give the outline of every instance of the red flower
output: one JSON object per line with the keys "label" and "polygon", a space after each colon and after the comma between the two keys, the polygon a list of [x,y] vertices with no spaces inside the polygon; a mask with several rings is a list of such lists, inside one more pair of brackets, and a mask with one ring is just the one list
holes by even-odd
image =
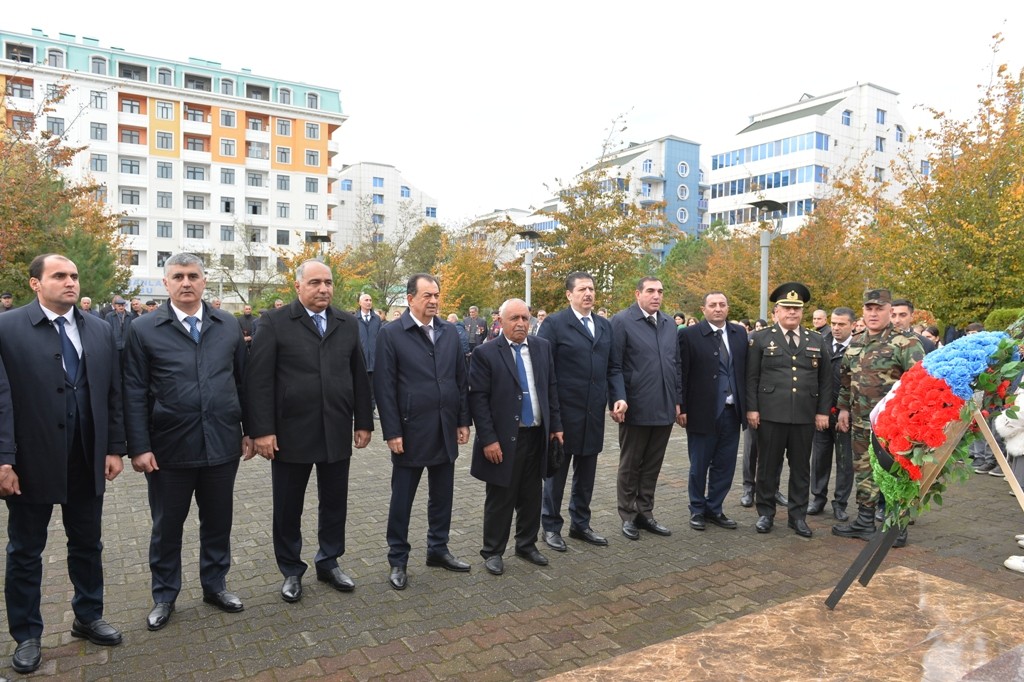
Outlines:
{"label": "red flower", "polygon": [[[886,404],[885,408],[876,421],[875,433],[889,444],[889,451],[895,455],[910,453],[917,445],[932,449],[941,446],[946,440],[944,429],[948,423],[959,419],[964,400],[953,394],[947,383],[928,374],[921,362],[902,375],[900,385]],[[916,469],[916,475],[920,477],[920,469],[904,457],[907,463]],[[910,468],[901,462],[901,466],[911,472]]]}
{"label": "red flower", "polygon": [[1003,380],[999,385],[996,392],[999,398],[1005,398],[1009,387],[1011,382],[1008,380]]}

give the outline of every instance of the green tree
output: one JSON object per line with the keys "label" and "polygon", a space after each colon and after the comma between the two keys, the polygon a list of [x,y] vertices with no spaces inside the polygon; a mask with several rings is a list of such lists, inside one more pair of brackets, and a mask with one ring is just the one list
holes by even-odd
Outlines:
{"label": "green tree", "polygon": [[420,228],[409,241],[404,260],[405,270],[410,274],[418,272],[433,273],[437,267],[440,259],[443,246],[442,241],[443,227],[436,223],[429,223]]}

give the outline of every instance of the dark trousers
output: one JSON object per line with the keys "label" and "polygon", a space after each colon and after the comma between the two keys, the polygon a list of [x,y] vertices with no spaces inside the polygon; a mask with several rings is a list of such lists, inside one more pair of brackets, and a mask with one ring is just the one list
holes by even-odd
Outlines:
{"label": "dark trousers", "polygon": [[273,517],[273,540],[276,560],[280,571],[286,577],[303,575],[308,565],[301,559],[302,545],[301,519],[308,480],[315,465],[317,473],[318,511],[318,551],[314,558],[315,567],[321,571],[329,571],[338,566],[337,559],[344,554],[350,460],[346,459],[338,462],[296,463],[285,463],[275,459],[272,463]]}
{"label": "dark trousers", "polygon": [[735,405],[726,405],[715,421],[714,430],[710,433],[696,433],[691,430],[687,431],[688,449],[690,464],[688,484],[690,514],[721,514],[724,500],[732,484],[736,467],[740,433],[740,416]]}
{"label": "dark trousers", "polygon": [[833,423],[828,430],[814,432],[812,445],[811,464],[811,491],[813,498],[823,505],[828,501],[828,488],[832,466],[834,452],[836,468],[836,477],[834,493],[834,500],[843,511],[847,507],[853,484],[853,470],[851,432],[838,432]]}
{"label": "dark trousers", "polygon": [[153,599],[155,603],[175,602],[181,588],[181,556],[183,529],[194,495],[198,511],[200,548],[200,580],[204,593],[214,594],[226,590],[226,578],[231,562],[230,539],[233,516],[233,488],[240,460],[236,459],[220,465],[177,469],[164,468],[146,474],[149,500],[153,525],[151,536],[149,556]]}
{"label": "dark trousers", "polygon": [[757,469],[755,504],[759,515],[774,517],[776,510],[775,494],[779,488],[779,480],[774,473],[781,470],[783,457],[788,460],[790,471],[788,493],[788,511],[790,519],[805,519],[809,495],[810,475],[810,453],[815,428],[814,424],[789,424],[761,420],[758,430],[758,445],[760,464]]}
{"label": "dark trousers", "polygon": [[[67,503],[61,505],[62,520],[67,540],[67,555],[68,571],[75,593],[71,603],[74,614],[81,622],[90,623],[103,617],[103,587],[101,525],[103,496],[96,494],[92,461],[83,448],[81,434],[76,428],[74,436],[69,439]],[[5,601],[10,634],[17,643],[42,636],[43,622],[40,610],[42,570],[42,556],[47,540],[47,530],[53,509],[53,504],[32,504],[20,502],[15,499],[7,499],[8,513],[8,536],[5,584]]]}
{"label": "dark trousers", "polygon": [[428,475],[428,515],[427,556],[438,556],[447,553],[451,521],[454,486],[454,463],[448,462],[427,467],[413,467],[393,466],[391,485],[392,490],[387,527],[388,557],[390,567],[406,566],[411,547],[408,540],[408,532],[413,504],[420,479],[425,468]]}
{"label": "dark trousers", "polygon": [[633,521],[638,514],[653,519],[654,496],[667,445],[674,425],[652,426],[619,424],[620,461],[617,479],[617,501],[620,518],[624,521]]}
{"label": "dark trousers", "polygon": [[577,454],[565,457],[561,467],[553,476],[543,479],[542,520],[544,530],[560,533],[563,527],[564,520],[560,512],[566,483],[571,465],[573,474],[568,508],[571,527],[582,530],[590,528],[591,511],[590,506],[595,483],[597,458],[596,454],[583,456]]}
{"label": "dark trousers", "polygon": [[514,510],[516,517],[515,550],[520,552],[535,548],[540,524],[542,488],[541,463],[545,446],[543,427],[519,429],[510,483],[508,487],[487,483],[486,488],[483,525],[483,546],[480,553],[484,558],[501,555],[506,551]]}
{"label": "dark trousers", "polygon": [[[745,491],[754,491],[756,480],[756,472],[758,461],[757,430],[748,427],[744,432],[743,439],[744,456],[743,459],[743,486]],[[778,464],[778,468],[775,473],[776,481],[776,488],[780,485],[783,463],[781,459]]]}

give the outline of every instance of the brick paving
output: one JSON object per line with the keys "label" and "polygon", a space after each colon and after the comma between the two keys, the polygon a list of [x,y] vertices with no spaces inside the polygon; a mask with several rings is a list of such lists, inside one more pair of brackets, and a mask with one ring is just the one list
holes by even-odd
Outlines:
{"label": "brick paving", "polygon": [[[596,548],[569,539],[564,555],[539,544],[552,563],[543,569],[506,554],[506,574],[497,578],[484,571],[479,553],[484,485],[469,476],[469,446],[458,460],[451,550],[474,566],[469,575],[425,567],[426,501],[425,480],[414,510],[408,589],[399,593],[388,587],[385,532],[390,473],[389,455],[379,437],[353,460],[349,499],[348,550],[340,564],[358,583],[353,594],[336,593],[307,572],[302,602],[288,605],[279,598],[280,581],[272,554],[269,462],[254,460],[242,464],[235,491],[234,562],[228,585],[245,601],[245,612],[229,616],[203,603],[198,578],[197,521],[194,510],[185,529],[184,586],[171,623],[161,632],[148,633],[144,621],[151,604],[147,561],[149,524],[144,478],[128,468],[107,493],[104,528],[107,619],[124,631],[124,645],[102,648],[69,636],[73,617],[59,520],[54,522],[44,568],[44,662],[34,677],[74,680],[297,680],[322,678],[348,680],[534,680],[590,664],[833,586],[865,544],[830,536],[831,516],[808,517],[816,536],[808,541],[788,531],[781,511],[773,533],[759,536],[753,530],[754,510],[739,507],[739,480],[726,502],[726,513],[741,522],[735,532],[711,526],[703,533],[688,529],[685,434],[675,429],[656,497],[657,518],[674,530],[668,539],[644,533],[636,543],[622,537],[615,508],[616,432],[609,426],[598,468],[593,527],[610,538],[610,547]],[[1024,602],[1024,577],[1001,567],[1008,554],[1024,554],[1011,538],[1024,530],[1024,517],[1003,479],[975,474],[943,495],[946,504],[911,527],[909,547],[892,551],[882,567],[899,564]],[[309,561],[315,551],[315,494],[312,481],[303,524]],[[8,662],[15,645],[9,639],[1,649],[0,676],[17,677]]]}

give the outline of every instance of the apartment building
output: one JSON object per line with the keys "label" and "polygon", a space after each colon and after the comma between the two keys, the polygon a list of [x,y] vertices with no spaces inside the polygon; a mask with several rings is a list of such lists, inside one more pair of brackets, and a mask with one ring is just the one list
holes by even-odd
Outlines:
{"label": "apartment building", "polygon": [[342,249],[360,244],[363,240],[390,241],[412,238],[423,225],[438,222],[437,201],[414,185],[393,165],[369,162],[362,162],[343,166],[337,175],[337,207],[335,212],[338,228],[333,236],[337,246]]}

